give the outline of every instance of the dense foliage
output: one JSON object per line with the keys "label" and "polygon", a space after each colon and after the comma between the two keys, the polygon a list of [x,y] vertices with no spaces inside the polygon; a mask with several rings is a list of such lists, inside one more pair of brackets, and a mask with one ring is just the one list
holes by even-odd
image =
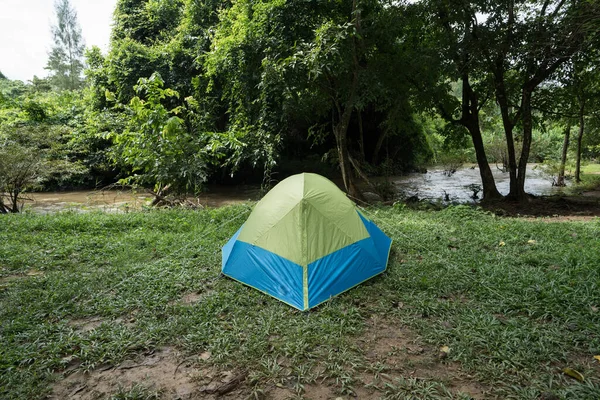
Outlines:
{"label": "dense foliage", "polygon": [[[14,146],[34,146],[36,171],[22,188],[94,186],[112,183],[139,184],[155,189],[155,193],[198,191],[205,180],[252,179],[267,184],[294,171],[339,172],[350,195],[361,197],[356,179],[405,171],[432,161],[455,165],[468,160],[479,163],[485,198],[499,197],[488,163],[499,163],[511,178],[511,197],[523,198],[524,166],[528,161],[558,163],[570,152],[565,132],[578,129],[578,140],[569,142],[573,153],[595,158],[598,153],[598,75],[599,7],[594,1],[497,1],[473,2],[432,0],[408,3],[362,0],[340,2],[264,0],[213,1],[119,0],[115,10],[110,49],[106,55],[94,46],[86,51],[85,88],[56,92],[58,75],[23,83],[0,78],[0,136],[4,152],[13,152]],[[76,20],[67,0],[57,3],[65,20],[54,29],[57,43],[65,38],[80,50]],[[61,160],[63,170],[42,167]],[[3,183],[0,192],[7,193],[10,187]],[[11,169],[6,157],[2,169]]]}

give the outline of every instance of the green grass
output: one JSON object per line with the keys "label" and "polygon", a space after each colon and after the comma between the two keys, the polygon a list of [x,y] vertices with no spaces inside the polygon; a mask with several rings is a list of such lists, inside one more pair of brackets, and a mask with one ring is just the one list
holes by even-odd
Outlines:
{"label": "green grass", "polygon": [[582,173],[585,174],[600,174],[600,164],[596,164],[590,163],[592,164],[588,164],[582,165],[581,170]]}
{"label": "green grass", "polygon": [[[39,399],[49,394],[53,379],[75,360],[79,370],[90,371],[102,365],[114,365],[145,351],[169,344],[188,354],[211,353],[208,363],[224,369],[240,368],[252,371],[245,383],[257,394],[271,385],[291,382],[301,396],[303,385],[328,380],[339,394],[352,392],[359,373],[379,368],[369,362],[356,340],[367,329],[367,320],[375,316],[411,328],[427,347],[450,346],[449,359],[460,364],[462,370],[489,388],[491,398],[536,399],[544,392],[552,392],[563,398],[600,399],[600,371],[592,357],[600,353],[600,219],[584,222],[548,222],[544,220],[502,219],[465,206],[452,207],[439,212],[414,211],[398,208],[371,209],[366,212],[395,240],[387,272],[309,312],[301,312],[232,280],[220,277],[220,248],[248,216],[248,205],[201,211],[174,210],[115,214],[104,214],[0,215],[0,399]],[[399,399],[415,397],[424,399],[451,398],[446,382],[415,380],[407,376],[380,387],[382,398]],[[160,393],[140,387],[114,393],[114,398],[160,398]],[[104,322],[94,330],[79,330],[72,322],[94,317]],[[583,384],[560,373],[563,367],[572,367],[585,375]],[[190,292],[205,296],[192,305],[177,301]]]}
{"label": "green grass", "polygon": [[593,190],[597,190],[600,186],[600,164],[586,164],[581,166],[581,182],[569,188],[568,192],[578,194],[584,191]]}

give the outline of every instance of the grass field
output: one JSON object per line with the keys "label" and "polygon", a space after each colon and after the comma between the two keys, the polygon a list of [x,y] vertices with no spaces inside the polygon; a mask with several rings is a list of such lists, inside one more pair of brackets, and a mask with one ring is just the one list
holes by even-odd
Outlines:
{"label": "grass field", "polygon": [[588,164],[586,164],[581,167],[582,174],[600,174],[600,164],[592,163]]}
{"label": "grass field", "polygon": [[594,164],[590,163],[582,166],[581,169],[581,176],[582,182],[573,189],[578,190],[599,190],[600,186],[600,164]]}
{"label": "grass field", "polygon": [[93,399],[211,398],[220,394],[230,398],[272,398],[447,399],[489,398],[508,399],[600,399],[600,336],[600,218],[579,222],[501,218],[465,206],[453,207],[437,212],[414,211],[401,208],[370,209],[366,212],[395,240],[387,272],[309,312],[304,313],[220,275],[220,248],[249,214],[247,205],[199,211],[176,210],[109,214],[0,215],[0,399],[72,398]]}

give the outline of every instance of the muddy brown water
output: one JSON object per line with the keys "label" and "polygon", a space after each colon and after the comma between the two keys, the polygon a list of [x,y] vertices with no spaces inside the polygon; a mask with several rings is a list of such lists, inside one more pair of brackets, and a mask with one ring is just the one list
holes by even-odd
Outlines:
{"label": "muddy brown water", "polygon": [[[24,210],[29,210],[38,213],[49,213],[70,210],[81,212],[97,210],[112,212],[124,212],[150,206],[153,196],[146,192],[134,192],[126,190],[89,190],[87,191],[47,192],[33,193],[28,193],[24,196],[28,199],[25,203]],[[188,200],[194,203],[207,207],[217,207],[234,204],[240,204],[245,202],[259,199],[260,191],[258,187],[250,187],[212,186],[207,188],[207,191],[196,198]]]}
{"label": "muddy brown water", "polygon": [[[479,170],[476,166],[467,166],[448,176],[442,167],[431,168],[425,173],[413,173],[402,176],[393,176],[388,178],[397,192],[406,197],[415,196],[422,200],[463,203],[471,203],[479,200],[472,198],[473,192],[471,185],[481,185]],[[92,191],[49,192],[26,194],[30,200],[25,203],[25,210],[41,213],[48,213],[66,210],[86,211],[97,210],[112,212],[123,212],[134,209],[139,209],[150,204],[152,197],[149,193],[118,190],[96,190]],[[193,201],[207,207],[217,207],[256,200],[260,198],[259,186],[232,186],[206,185],[206,191]],[[552,186],[552,176],[546,174],[538,165],[532,164],[528,166],[525,188],[527,192],[538,196],[562,193],[562,188]],[[491,166],[499,191],[506,195],[509,190],[509,175]]]}

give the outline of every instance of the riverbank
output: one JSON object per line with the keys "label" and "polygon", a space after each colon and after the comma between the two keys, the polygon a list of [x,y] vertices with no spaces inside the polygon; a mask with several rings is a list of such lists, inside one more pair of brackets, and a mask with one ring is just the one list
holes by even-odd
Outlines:
{"label": "riverbank", "polygon": [[[146,209],[151,207],[153,196],[147,191],[141,190],[131,190],[107,189],[105,190],[89,190],[54,192],[41,192],[27,193],[25,206],[24,210],[43,214],[69,210],[81,212],[99,211],[108,212],[125,212]],[[254,201],[260,199],[260,186],[225,186],[207,185],[204,192],[197,196],[189,197],[190,204],[199,207],[220,207],[239,204],[250,201]]]}
{"label": "riverbank", "polygon": [[[553,187],[551,178],[543,172],[540,167],[532,164],[525,189],[536,197],[531,202],[524,204],[500,203],[497,207],[483,206],[492,211],[497,210],[503,215],[524,215],[545,216],[575,214],[600,215],[600,165],[591,163],[583,168],[583,185],[570,185],[563,188]],[[426,173],[414,173],[404,176],[375,179],[379,183],[386,182],[386,188],[395,192],[395,200],[410,199],[429,204],[433,203],[441,207],[451,204],[479,204],[480,198],[473,199],[474,188],[479,186],[479,172],[476,167],[467,165],[450,176],[445,175],[443,168],[432,168]],[[24,210],[37,213],[51,213],[68,210],[87,212],[98,210],[108,212],[125,212],[149,208],[153,197],[146,191],[108,189],[102,190],[27,193]],[[218,207],[259,200],[261,192],[258,185],[225,186],[221,185],[206,185],[204,192],[195,197],[189,197],[189,204],[198,207]],[[503,194],[508,193],[508,174],[496,170],[495,173],[499,188]],[[365,185],[364,191],[373,190]],[[375,196],[374,203],[382,199]],[[341,181],[335,180],[336,184],[341,185]]]}
{"label": "riverbank", "polygon": [[4,215],[0,227],[0,398],[12,399],[71,398],[214,398],[222,392],[221,398],[327,398],[394,399],[413,396],[423,399],[479,399],[600,398],[600,336],[600,308],[597,239],[600,232],[600,220],[570,222],[541,219],[501,218],[463,205],[432,213],[398,207],[370,208],[365,211],[394,241],[387,272],[305,314],[243,285],[220,276],[220,248],[246,218],[250,209],[244,205],[202,210],[156,210],[126,213],[73,213]]}

